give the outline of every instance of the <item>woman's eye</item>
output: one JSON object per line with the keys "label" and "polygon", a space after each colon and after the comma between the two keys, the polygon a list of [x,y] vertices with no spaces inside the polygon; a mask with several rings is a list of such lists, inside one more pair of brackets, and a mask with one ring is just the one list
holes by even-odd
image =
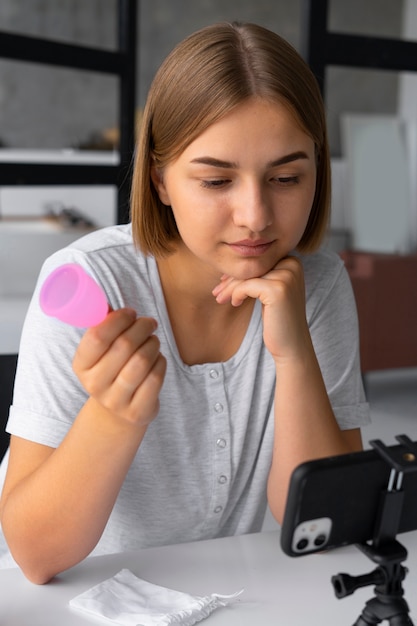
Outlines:
{"label": "woman's eye", "polygon": [[225,185],[229,182],[227,179],[208,179],[204,180],[204,179],[200,181],[202,187],[212,189],[221,187]]}
{"label": "woman's eye", "polygon": [[284,186],[288,186],[295,185],[299,183],[299,176],[294,175],[296,176],[279,176],[273,179],[277,182],[277,183]]}

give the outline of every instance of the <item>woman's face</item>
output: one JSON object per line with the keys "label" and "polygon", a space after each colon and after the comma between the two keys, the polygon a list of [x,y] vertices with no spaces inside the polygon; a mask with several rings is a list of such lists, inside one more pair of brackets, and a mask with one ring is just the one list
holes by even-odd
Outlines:
{"label": "woman's face", "polygon": [[250,99],[212,125],[193,141],[176,160],[160,171],[152,169],[152,179],[162,202],[171,206],[181,238],[177,253],[212,268],[217,275],[227,274],[242,279],[265,275],[282,258],[295,248],[303,235],[313,202],[316,182],[315,146],[313,140],[304,132],[284,105],[258,99]]}

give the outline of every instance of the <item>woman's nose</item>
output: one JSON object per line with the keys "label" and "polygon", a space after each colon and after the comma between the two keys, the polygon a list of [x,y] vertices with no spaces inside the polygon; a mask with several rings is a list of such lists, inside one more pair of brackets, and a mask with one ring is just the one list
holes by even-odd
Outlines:
{"label": "woman's nose", "polygon": [[234,214],[234,221],[237,226],[246,227],[252,232],[261,232],[271,225],[273,218],[272,209],[268,200],[267,195],[260,184],[252,184],[244,185],[235,199]]}

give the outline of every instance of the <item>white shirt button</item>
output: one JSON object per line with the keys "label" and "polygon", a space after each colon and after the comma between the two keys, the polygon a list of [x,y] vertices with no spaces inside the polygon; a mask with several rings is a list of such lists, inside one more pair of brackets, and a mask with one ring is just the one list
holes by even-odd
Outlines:
{"label": "white shirt button", "polygon": [[215,379],[217,379],[219,375],[218,371],[215,369],[211,369],[209,373],[210,378]]}
{"label": "white shirt button", "polygon": [[214,406],[214,409],[216,413],[221,413],[223,410],[223,406],[220,402],[216,402]]}
{"label": "white shirt button", "polygon": [[214,513],[218,514],[219,513],[223,510],[223,507],[219,505],[220,506],[218,506],[214,509]]}
{"label": "white shirt button", "polygon": [[224,449],[227,445],[227,441],[225,439],[221,438],[219,438],[218,440],[217,438],[216,444],[218,447]]}
{"label": "white shirt button", "polygon": [[228,480],[227,478],[228,477],[224,475],[220,475],[218,479],[218,482],[221,484],[226,484]]}

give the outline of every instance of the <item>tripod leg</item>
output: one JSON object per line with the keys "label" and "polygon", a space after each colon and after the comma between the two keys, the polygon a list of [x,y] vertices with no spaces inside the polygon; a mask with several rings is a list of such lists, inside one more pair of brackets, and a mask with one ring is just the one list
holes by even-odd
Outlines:
{"label": "tripod leg", "polygon": [[366,607],[359,617],[352,626],[372,626],[380,623],[382,621],[374,615],[367,614]]}
{"label": "tripod leg", "polygon": [[353,625],[354,626],[369,626],[375,624],[379,624],[379,621],[375,622],[376,621],[370,622],[368,622],[368,620],[365,621],[362,616],[361,614]]}
{"label": "tripod leg", "polygon": [[379,602],[376,598],[371,598],[373,599],[368,600],[361,614],[358,619],[353,626],[372,626],[378,624],[384,619],[378,614]]}
{"label": "tripod leg", "polygon": [[399,616],[392,617],[389,621],[389,625],[392,626],[414,626],[414,624],[408,615],[397,615]]}
{"label": "tripod leg", "polygon": [[373,626],[380,623],[385,620],[388,622],[389,626],[414,626],[408,614],[408,606],[405,600],[396,598],[384,598],[384,601],[376,597],[367,602],[360,616],[353,626]]}

